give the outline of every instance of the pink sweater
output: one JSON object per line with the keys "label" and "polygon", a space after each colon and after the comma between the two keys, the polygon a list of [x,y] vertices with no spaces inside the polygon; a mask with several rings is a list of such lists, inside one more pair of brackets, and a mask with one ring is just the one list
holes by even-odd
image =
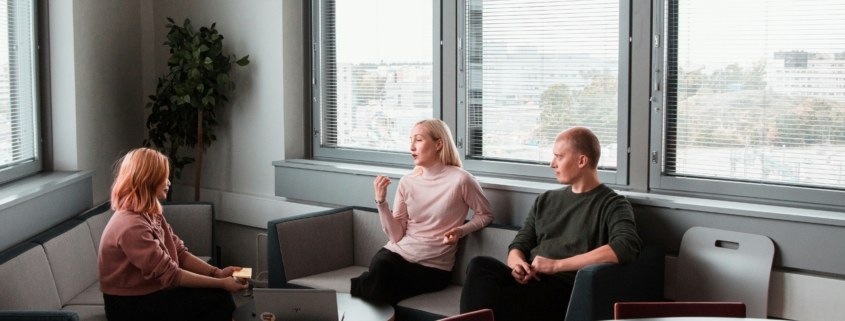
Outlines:
{"label": "pink sweater", "polygon": [[137,213],[124,210],[116,212],[105,227],[99,249],[98,261],[100,288],[101,292],[112,295],[131,296],[145,295],[159,290],[178,285],[182,275],[179,262],[183,260],[189,253],[182,240],[174,234],[162,215]]}
{"label": "pink sweater", "polygon": [[[396,194],[392,213],[386,201],[378,206],[383,228],[390,240],[385,248],[400,255],[409,262],[449,271],[454,266],[457,244],[443,244],[444,233],[456,227],[461,227],[465,236],[491,223],[493,219],[489,203],[484,195],[480,186],[472,175],[458,167],[438,164],[420,174],[414,173],[407,174],[400,181]],[[475,212],[470,222],[463,224],[470,208]]]}

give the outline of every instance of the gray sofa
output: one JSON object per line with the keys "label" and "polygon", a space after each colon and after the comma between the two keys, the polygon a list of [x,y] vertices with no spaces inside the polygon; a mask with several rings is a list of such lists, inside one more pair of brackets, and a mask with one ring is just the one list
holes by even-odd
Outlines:
{"label": "gray sofa", "polygon": [[[309,288],[330,289],[347,294],[350,288],[350,278],[355,277],[368,270],[369,263],[374,254],[387,243],[388,239],[382,229],[377,210],[372,208],[346,207],[336,209],[275,220],[268,222],[268,246],[269,287],[274,288]],[[613,304],[619,302],[663,301],[663,290],[664,250],[656,246],[646,246],[635,261],[627,265],[609,264],[597,264],[586,267],[578,272],[565,321],[575,321],[613,319]],[[518,231],[517,227],[493,224],[460,239],[451,284],[442,291],[420,295],[399,302],[396,307],[396,320],[435,320],[459,314],[459,303],[467,265],[474,256],[490,256],[505,262],[508,246]]]}
{"label": "gray sofa", "polygon": [[[113,214],[110,204],[106,203],[86,212],[0,254],[0,320],[106,320],[97,274],[97,251],[104,228]],[[214,208],[212,203],[165,203],[164,210],[167,221],[193,254],[209,262],[217,262],[214,248]]]}

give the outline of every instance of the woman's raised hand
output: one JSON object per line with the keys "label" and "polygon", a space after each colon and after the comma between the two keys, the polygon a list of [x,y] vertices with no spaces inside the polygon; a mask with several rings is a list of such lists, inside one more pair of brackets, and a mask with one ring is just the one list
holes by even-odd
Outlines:
{"label": "woman's raised hand", "polygon": [[387,193],[387,188],[389,184],[392,184],[390,180],[387,176],[383,175],[378,175],[374,181],[375,200],[380,203],[385,201]]}

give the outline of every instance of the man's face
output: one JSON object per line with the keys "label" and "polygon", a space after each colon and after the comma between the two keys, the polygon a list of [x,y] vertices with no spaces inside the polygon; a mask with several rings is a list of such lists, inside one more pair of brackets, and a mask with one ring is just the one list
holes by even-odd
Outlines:
{"label": "man's face", "polygon": [[554,156],[551,162],[550,167],[554,169],[555,175],[558,181],[562,184],[570,184],[580,176],[581,161],[582,155],[569,147],[568,139],[565,138],[556,140],[552,151],[553,151]]}

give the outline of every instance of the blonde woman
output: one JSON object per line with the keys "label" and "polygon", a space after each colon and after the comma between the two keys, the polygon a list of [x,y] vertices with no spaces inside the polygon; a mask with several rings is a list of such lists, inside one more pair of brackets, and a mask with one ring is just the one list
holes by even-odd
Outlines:
{"label": "blonde woman", "polygon": [[[416,166],[414,171],[401,179],[396,193],[392,212],[386,198],[387,188],[391,181],[385,175],[380,175],[374,180],[375,199],[383,228],[390,241],[372,258],[369,271],[356,278],[351,279],[351,294],[370,301],[385,302],[393,305],[406,298],[420,294],[442,290],[448,285],[455,260],[458,239],[491,223],[493,219],[489,203],[474,177],[463,169],[448,126],[440,120],[430,119],[416,123],[411,134],[411,155]],[[469,208],[475,213],[471,220],[464,223]]]}
{"label": "blonde woman", "polygon": [[155,150],[140,148],[129,152],[120,162],[118,173],[112,188],[111,205],[115,212],[103,232],[98,258],[100,289],[103,294],[107,320],[232,320],[232,314],[236,307],[230,292],[236,292],[247,287],[230,277],[240,267],[228,267],[222,270],[210,265],[191,254],[166,221],[159,200],[165,199],[169,188],[169,163],[167,157]]}

